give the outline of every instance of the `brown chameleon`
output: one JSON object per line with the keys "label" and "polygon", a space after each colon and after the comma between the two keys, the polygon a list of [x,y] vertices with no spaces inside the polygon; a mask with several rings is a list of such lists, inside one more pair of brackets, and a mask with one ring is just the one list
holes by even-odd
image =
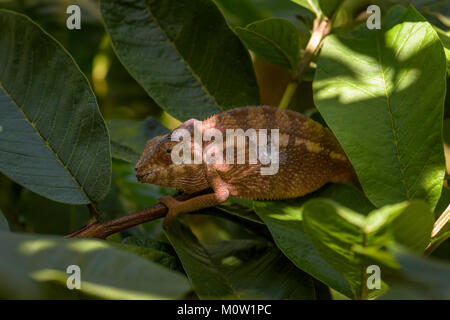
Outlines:
{"label": "brown chameleon", "polygon": [[[209,128],[219,129],[225,138],[226,129],[241,129],[245,131],[250,128],[257,129],[279,129],[279,168],[277,173],[272,175],[261,175],[260,169],[262,165],[259,161],[255,164],[238,164],[208,163],[194,164],[174,164],[171,157],[172,149],[180,142],[171,140],[171,133],[154,138],[146,143],[145,149],[136,166],[137,177],[140,182],[175,188],[189,194],[208,189],[213,191],[185,201],[179,201],[170,196],[166,196],[159,199],[169,210],[163,225],[165,226],[180,213],[190,212],[219,204],[227,200],[230,195],[249,199],[266,200],[274,200],[298,197],[315,191],[327,183],[348,183],[356,180],[355,173],[343,150],[332,133],[318,123],[294,111],[264,106],[254,106],[234,109],[215,115],[201,123],[203,132]],[[191,119],[180,125],[177,129],[186,129],[193,134],[195,119]],[[212,141],[204,141],[202,146],[206,148]],[[246,148],[246,158],[248,161],[248,148]]]}

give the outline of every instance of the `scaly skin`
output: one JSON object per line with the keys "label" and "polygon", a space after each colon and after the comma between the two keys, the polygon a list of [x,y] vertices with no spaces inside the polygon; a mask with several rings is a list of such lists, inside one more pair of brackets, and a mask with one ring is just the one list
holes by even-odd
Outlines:
{"label": "scaly skin", "polygon": [[[181,212],[189,212],[216,205],[227,200],[230,195],[251,199],[269,200],[293,198],[313,192],[327,183],[348,183],[357,180],[354,171],[343,150],[332,133],[318,123],[294,111],[263,106],[233,109],[216,115],[202,122],[202,130],[213,128],[220,130],[225,140],[227,129],[266,129],[270,133],[270,129],[279,129],[279,171],[273,175],[260,175],[261,164],[248,164],[248,139],[246,143],[246,164],[203,164],[190,164],[174,165],[171,159],[170,152],[177,143],[170,140],[170,134],[154,138],[148,142],[136,167],[138,180],[142,182],[175,188],[190,194],[210,188],[213,192],[180,203],[171,197],[164,197],[159,200],[168,207],[169,211],[164,224],[166,228],[169,221]],[[193,137],[194,120],[192,119],[177,127],[189,130]],[[203,150],[212,142],[203,142]],[[226,146],[224,141],[224,151]]]}

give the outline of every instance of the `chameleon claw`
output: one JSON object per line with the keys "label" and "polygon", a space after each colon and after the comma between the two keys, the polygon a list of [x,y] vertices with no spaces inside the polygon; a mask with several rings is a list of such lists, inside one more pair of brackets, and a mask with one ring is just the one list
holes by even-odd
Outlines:
{"label": "chameleon claw", "polygon": [[163,221],[163,226],[164,230],[167,230],[169,225],[172,221],[176,219],[177,216],[181,213],[180,206],[181,203],[175,199],[171,196],[164,196],[160,198],[159,197],[158,201],[167,207],[168,211],[166,216]]}
{"label": "chameleon claw", "polygon": [[163,204],[170,210],[180,206],[180,201],[177,200],[171,196],[163,196],[158,199],[159,202]]}

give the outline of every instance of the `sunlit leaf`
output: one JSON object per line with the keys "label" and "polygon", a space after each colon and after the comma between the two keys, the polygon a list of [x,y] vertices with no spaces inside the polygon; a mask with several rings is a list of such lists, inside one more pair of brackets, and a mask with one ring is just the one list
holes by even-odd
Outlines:
{"label": "sunlit leaf", "polygon": [[450,31],[448,31],[446,32],[436,27],[435,28],[435,29],[444,47],[445,52],[447,61],[447,72],[450,77]]}
{"label": "sunlit leaf", "polygon": [[445,169],[441,139],[442,133],[442,122],[446,80],[446,64],[444,51],[434,28],[411,6],[399,23],[390,29],[370,30],[363,28],[349,36],[340,36],[332,35],[327,37],[318,62],[314,85],[314,99],[320,112],[330,128],[336,135],[353,165],[364,190],[369,199],[378,207],[415,198],[425,199],[434,209],[440,195]]}
{"label": "sunlit leaf", "polygon": [[303,227],[322,258],[346,278],[351,287],[355,297],[365,297],[380,294],[379,290],[367,292],[366,283],[361,281],[367,276],[366,268],[371,264],[366,255],[357,254],[360,251],[368,250],[374,252],[393,241],[397,242],[421,253],[429,240],[433,219],[433,214],[426,203],[419,201],[415,201],[389,206],[376,210],[365,216],[331,201],[322,199],[314,199],[306,203],[303,210]]}
{"label": "sunlit leaf", "polygon": [[[83,239],[77,240],[70,240],[47,236],[35,236],[0,232],[0,297],[5,298],[35,299],[56,298],[74,298],[75,291],[89,296],[106,299],[166,299],[181,298],[191,289],[185,277],[176,272],[172,272],[159,265],[124,250],[118,249],[104,241]],[[81,288],[77,290],[68,290],[66,284],[69,275],[65,272],[70,265],[80,266]]]}
{"label": "sunlit leaf", "polygon": [[368,200],[363,196],[361,192],[354,187],[343,185],[332,185],[311,195],[297,199],[288,201],[255,201],[254,204],[255,211],[268,227],[277,245],[290,260],[298,267],[329,286],[347,296],[351,297],[352,293],[345,279],[322,258],[314,247],[304,230],[302,214],[303,210],[303,205],[312,198],[319,196],[328,198],[338,202],[346,206],[349,206],[360,212],[368,212],[374,209]]}

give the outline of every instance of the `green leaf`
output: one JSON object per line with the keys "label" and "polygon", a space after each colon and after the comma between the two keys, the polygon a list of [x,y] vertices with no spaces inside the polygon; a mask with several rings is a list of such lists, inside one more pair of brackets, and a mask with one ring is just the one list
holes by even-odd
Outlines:
{"label": "green leaf", "polygon": [[52,200],[74,204],[85,204],[101,200],[108,193],[111,177],[111,165],[109,139],[105,124],[99,111],[95,97],[86,78],[81,72],[72,58],[59,43],[26,16],[5,10],[0,10],[0,88],[0,171],[16,182],[35,192]]}
{"label": "green leaf", "polygon": [[322,282],[343,294],[350,297],[352,293],[348,284],[344,278],[324,260],[321,257],[309,239],[304,230],[302,218],[303,206],[306,201],[318,196],[332,199],[346,206],[349,206],[360,212],[368,212],[374,209],[373,205],[368,201],[360,191],[353,186],[334,184],[310,195],[293,200],[285,201],[254,201],[254,208],[259,217],[262,219],[269,229],[277,245],[283,252],[296,266]]}
{"label": "green leaf", "polygon": [[342,0],[290,0],[306,8],[315,13],[317,17],[323,16],[323,15],[331,18],[334,12],[337,8],[339,4]]}
{"label": "green leaf", "polygon": [[358,188],[352,185],[336,184],[332,184],[327,187],[321,190],[317,193],[316,197],[320,197],[329,199],[338,203],[346,207],[364,215],[368,214],[376,208]]}
{"label": "green leaf", "polygon": [[225,109],[241,106],[258,104],[259,100],[258,88],[249,55],[235,34],[230,30],[216,5],[211,0],[119,0],[101,0],[101,9],[103,17],[117,55],[131,74],[160,106],[179,120],[185,120],[196,117],[202,120],[206,117]]}
{"label": "green leaf", "polygon": [[421,254],[423,253],[430,240],[430,236],[433,228],[434,220],[434,214],[430,209],[429,205],[423,202],[414,200],[410,202],[412,204],[407,207],[404,210],[393,222],[392,226],[393,230],[392,231],[396,242],[401,244],[410,250]]}
{"label": "green leaf", "polygon": [[401,5],[395,5],[391,7],[390,6],[389,10],[383,18],[382,16],[382,28],[389,29],[393,27],[397,24],[401,22],[401,20],[407,11],[408,10],[405,6]]}
{"label": "green leaf", "polygon": [[259,216],[268,227],[277,245],[288,258],[299,268],[334,289],[350,297],[352,293],[345,279],[320,256],[309,239],[304,230],[301,214],[301,206],[296,203],[272,202],[255,202],[255,209]]}
{"label": "green leaf", "polygon": [[255,22],[244,28],[236,27],[236,32],[247,48],[262,58],[289,70],[292,74],[296,74],[298,68],[300,51],[299,40],[299,33],[294,25],[287,20],[280,18],[269,18],[264,20]]}
{"label": "green leaf", "polygon": [[449,188],[444,186],[442,189],[441,194],[441,195],[434,211],[435,213],[435,217],[436,219],[440,217],[440,216],[446,209],[449,206],[450,202],[450,190]]}
{"label": "green leaf", "polygon": [[307,203],[304,208],[303,214],[304,228],[321,257],[342,274],[346,278],[349,283],[355,298],[359,298],[364,297],[361,284],[361,279],[366,273],[367,264],[352,250],[353,246],[358,245],[362,247],[367,247],[366,236],[363,229],[365,218],[353,211],[327,200],[315,199]]}
{"label": "green leaf", "polygon": [[221,10],[224,14],[228,21],[230,25],[237,25],[244,26],[249,24],[255,21],[260,20],[267,17],[268,13],[264,8],[261,8],[260,4],[255,4],[253,0],[215,0],[216,3]]}
{"label": "green leaf", "polygon": [[[418,200],[385,207],[371,212],[367,217],[331,201],[323,199],[314,199],[305,204],[303,211],[304,228],[318,252],[330,265],[341,273],[349,282],[355,297],[366,297],[364,278],[366,274],[366,268],[370,263],[366,255],[359,254],[361,251],[382,257],[377,251],[384,246],[394,241],[422,253],[428,241],[432,226],[433,215],[428,205]],[[376,290],[369,294],[375,295],[380,293]],[[390,258],[385,263],[390,264]]]}
{"label": "green leaf", "polygon": [[164,242],[156,240],[152,238],[147,235],[141,236],[131,236],[126,238],[122,241],[122,245],[128,250],[141,256],[164,266],[169,269],[178,271],[183,272],[181,264],[174,250],[169,243]]}
{"label": "green leaf", "polygon": [[139,159],[143,151],[147,141],[156,136],[167,134],[169,130],[154,118],[150,117],[142,121],[126,120],[108,120],[107,124],[111,140],[112,155],[114,158],[135,164]]}
{"label": "green leaf", "polygon": [[410,7],[399,23],[390,29],[374,30],[361,29],[347,37],[332,35],[327,37],[318,62],[314,85],[314,100],[323,117],[340,142],[353,165],[364,190],[369,199],[378,207],[415,198],[425,199],[433,209],[439,198],[445,172],[444,159],[441,141],[442,131],[443,106],[446,87],[446,65],[445,56],[439,39],[433,28],[414,8]]}
{"label": "green leaf", "polygon": [[230,196],[228,200],[220,205],[216,206],[216,208],[229,214],[235,216],[248,220],[255,223],[264,224],[255,212],[254,213],[253,206],[253,201],[248,199]]}
{"label": "green leaf", "polygon": [[[27,299],[66,298],[73,297],[74,291],[93,297],[108,299],[166,299],[181,298],[189,292],[190,288],[186,278],[178,273],[170,271],[158,265],[129,252],[117,248],[105,241],[83,239],[77,240],[46,236],[34,236],[10,233],[0,232],[0,297],[11,299]],[[80,267],[81,275],[81,290],[68,290],[66,286],[68,275],[66,271],[69,265],[76,265]]]}
{"label": "green leaf", "polygon": [[[234,237],[230,240],[224,240],[208,245],[200,242],[190,229],[179,220],[171,222],[167,233],[168,237],[179,257],[197,295],[203,299],[314,299],[314,293],[312,279],[306,274],[299,270],[291,263],[284,256],[273,244],[262,239],[254,238],[238,238]],[[223,224],[223,219],[220,219],[219,225]],[[238,224],[233,226],[238,229]]]}
{"label": "green leaf", "polygon": [[77,230],[85,225],[89,218],[89,213],[86,206],[76,206],[52,201],[33,193],[28,190],[24,189],[21,193],[19,201],[17,204],[17,211],[20,217],[20,220],[27,232],[46,234],[53,234],[64,235]]}
{"label": "green leaf", "polygon": [[434,27],[442,43],[444,48],[447,61],[447,73],[450,77],[450,31],[448,31],[446,32],[436,27]]}
{"label": "green leaf", "polygon": [[429,252],[433,251],[449,238],[450,238],[450,200],[449,202],[450,193],[447,187],[444,187],[442,193],[441,198],[438,204],[439,211],[435,210],[436,220],[434,224],[432,235],[431,243],[427,249]]}
{"label": "green leaf", "polygon": [[9,231],[10,229],[8,222],[6,218],[3,214],[1,210],[0,211],[0,232],[3,231]]}
{"label": "green leaf", "polygon": [[415,255],[402,247],[397,245],[392,245],[388,247],[393,253],[400,266],[402,277],[397,279],[390,289],[381,299],[391,299],[395,300],[404,299],[410,300],[421,299],[431,299],[435,300],[439,299],[446,300],[450,300],[450,264],[433,259]]}

